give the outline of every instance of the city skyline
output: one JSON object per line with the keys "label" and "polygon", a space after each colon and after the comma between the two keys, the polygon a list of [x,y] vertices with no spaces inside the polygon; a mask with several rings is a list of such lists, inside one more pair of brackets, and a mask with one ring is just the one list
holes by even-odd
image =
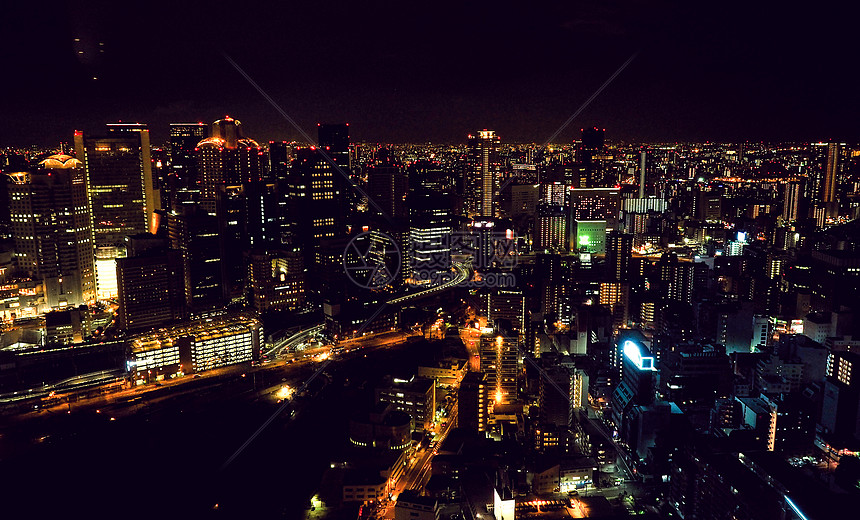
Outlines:
{"label": "city skyline", "polygon": [[151,2],[128,4],[96,0],[4,7],[0,28],[5,87],[0,103],[0,349],[0,512],[11,518],[300,518],[307,520],[558,520],[572,518],[641,518],[645,520],[824,520],[847,517],[860,492],[860,274],[860,110],[851,80],[856,16],[822,5],[683,4],[662,0],[544,3],[321,3]]}

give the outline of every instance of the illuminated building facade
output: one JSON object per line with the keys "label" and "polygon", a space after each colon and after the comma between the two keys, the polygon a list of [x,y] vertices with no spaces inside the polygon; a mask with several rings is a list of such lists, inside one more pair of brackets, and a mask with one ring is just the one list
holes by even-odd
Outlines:
{"label": "illuminated building facade", "polygon": [[657,374],[655,364],[655,359],[644,345],[631,339],[625,339],[619,345],[622,363],[622,379],[612,396],[612,420],[618,430],[622,430],[625,417],[634,405],[647,405],[653,402],[655,394],[655,385]]}
{"label": "illuminated building facade", "polygon": [[620,189],[614,188],[568,188],[567,203],[571,212],[570,221],[594,221],[601,220],[606,221],[606,230],[612,230],[617,229],[621,204]]}
{"label": "illuminated building facade", "polygon": [[568,245],[567,226],[567,218],[566,211],[564,206],[554,206],[542,204],[537,207],[537,213],[535,223],[535,234],[533,248],[539,251],[561,251],[566,250]]}
{"label": "illuminated building facade", "polygon": [[436,388],[434,379],[414,378],[408,381],[395,379],[391,385],[375,389],[375,399],[379,405],[390,404],[395,409],[409,414],[413,431],[430,431],[435,420],[436,403],[435,398]]}
{"label": "illuminated building facade", "polygon": [[305,298],[305,277],[303,256],[298,251],[270,251],[254,250],[248,256],[248,275],[246,279],[246,290],[249,303],[257,312],[262,313],[272,309],[276,310],[297,309],[303,305]]}
{"label": "illuminated building facade", "polygon": [[606,240],[607,222],[603,220],[577,220],[573,222],[574,233],[571,233],[571,251],[601,255],[606,253]]}
{"label": "illuminated building facade", "polygon": [[260,343],[263,332],[261,323],[255,319],[242,315],[230,315],[224,314],[156,330],[130,338],[131,352],[128,369],[133,380],[141,383],[160,378],[203,371],[239,363],[250,362],[260,349]]}
{"label": "illuminated building facade", "polygon": [[168,149],[170,160],[170,173],[176,178],[178,186],[189,187],[196,186],[199,176],[196,154],[196,149],[199,142],[208,136],[208,128],[205,123],[200,122],[196,123],[169,123],[169,142]]}
{"label": "illuminated building facade", "polygon": [[488,383],[488,375],[482,372],[468,372],[463,378],[458,391],[458,426],[469,431],[485,432],[488,428],[489,412],[493,397],[493,389]]}
{"label": "illuminated building facade", "polygon": [[517,338],[503,335],[497,330],[490,333],[486,333],[481,336],[480,355],[480,371],[487,375],[487,384],[491,392],[489,398],[496,404],[507,404],[516,401],[517,395],[518,354],[517,345]]}
{"label": "illuminated building facade", "polygon": [[45,302],[49,307],[74,306],[96,300],[95,271],[92,241],[92,231],[83,169],[80,161],[64,155],[54,155],[40,162],[41,168],[33,172],[14,173],[9,176],[8,197],[12,235],[15,241],[16,261],[20,270],[33,279],[44,284]]}
{"label": "illuminated building facade", "polygon": [[485,129],[467,137],[469,150],[468,167],[466,174],[465,193],[466,215],[471,216],[492,217],[496,216],[493,202],[495,193],[498,188],[500,169],[499,155],[500,145],[500,137],[495,135],[494,131]]}
{"label": "illuminated building facade", "polygon": [[104,136],[85,136],[83,132],[77,131],[74,136],[77,158],[83,162],[90,208],[95,247],[122,245],[125,236],[147,232],[155,210],[159,208],[160,203],[154,192],[151,165],[149,132],[145,125],[134,125],[108,124],[109,132]]}

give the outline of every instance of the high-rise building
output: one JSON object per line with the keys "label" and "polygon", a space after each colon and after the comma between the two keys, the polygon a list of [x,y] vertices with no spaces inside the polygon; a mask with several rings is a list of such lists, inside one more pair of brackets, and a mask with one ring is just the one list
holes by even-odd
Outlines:
{"label": "high-rise building", "polygon": [[566,251],[568,246],[567,223],[567,212],[565,206],[555,206],[547,204],[542,204],[537,207],[537,213],[535,219],[535,233],[533,249],[539,251]]}
{"label": "high-rise building", "polygon": [[500,138],[496,136],[494,131],[485,129],[474,135],[468,135],[469,161],[465,187],[466,213],[470,216],[495,217],[494,196],[498,188],[500,167],[499,158]]}
{"label": "high-rise building", "polygon": [[693,262],[679,261],[677,255],[673,253],[664,253],[661,257],[657,264],[659,270],[661,286],[661,293],[666,299],[682,302],[691,303],[693,298],[694,286],[694,276],[695,266]]}
{"label": "high-rise building", "polygon": [[480,357],[481,371],[487,375],[487,383],[490,390],[490,398],[497,404],[507,404],[513,402],[517,399],[517,365],[518,361],[517,336],[502,335],[501,330],[497,329],[491,333],[481,335]]}
{"label": "high-rise building", "polygon": [[248,268],[248,275],[246,279],[246,289],[249,303],[259,314],[272,309],[277,310],[296,309],[302,306],[305,296],[305,284],[304,259],[299,251],[270,251],[256,250],[249,253]]}
{"label": "high-rise building", "polygon": [[408,196],[409,228],[405,250],[407,255],[403,263],[404,277],[416,283],[432,283],[440,280],[450,272],[451,264],[451,236],[453,229],[453,220],[451,197],[424,190],[417,190]]}
{"label": "high-rise building", "polygon": [[77,158],[84,164],[95,247],[122,245],[125,236],[148,232],[155,210],[159,208],[159,199],[154,194],[151,164],[149,132],[143,124],[110,124],[108,134],[101,136],[87,136],[82,132],[76,131],[74,137]]}
{"label": "high-rise building", "polygon": [[469,372],[463,378],[458,391],[458,426],[468,431],[485,432],[488,428],[490,402],[492,402],[494,390],[488,382],[488,375],[482,372]]}
{"label": "high-rise building", "polygon": [[376,160],[367,169],[367,195],[373,202],[370,206],[371,212],[376,213],[381,211],[384,216],[393,219],[400,219],[406,216],[405,201],[408,189],[408,181],[405,170],[401,164],[392,157],[387,149],[383,148],[378,150]]}
{"label": "high-rise building", "polygon": [[290,216],[290,222],[295,224],[295,230],[307,256],[307,265],[313,265],[315,258],[314,252],[323,240],[332,239],[345,235],[345,219],[346,209],[343,202],[343,187],[345,181],[340,173],[336,171],[317,149],[312,147],[296,149],[287,185]]}
{"label": "high-rise building", "polygon": [[15,254],[18,267],[33,279],[43,284],[48,306],[74,306],[96,300],[96,292],[91,220],[87,200],[84,172],[81,161],[64,155],[53,155],[42,161],[38,170],[11,174],[8,192],[12,235],[15,241]]}
{"label": "high-rise building", "polygon": [[289,171],[289,167],[292,159],[292,143],[281,141],[269,141],[269,172],[272,179],[277,181],[286,180]]}
{"label": "high-rise building", "polygon": [[225,286],[226,272],[226,265],[222,260],[221,242],[218,220],[194,203],[190,202],[178,206],[167,215],[167,230],[171,248],[181,251],[184,265],[186,296],[188,305],[195,309],[207,309],[222,305],[227,297],[227,291]]}
{"label": "high-rise building", "polygon": [[167,240],[147,234],[126,237],[128,257],[117,259],[118,309],[118,325],[121,329],[130,331],[151,329],[187,317],[184,268],[181,251],[167,248]]}
{"label": "high-rise building", "polygon": [[217,213],[219,203],[227,187],[243,185],[243,183],[261,180],[265,174],[267,157],[261,146],[252,139],[244,137],[241,122],[228,116],[211,124],[211,136],[197,143],[197,157],[201,191],[200,204],[207,211],[213,214]]}
{"label": "high-rise building", "polygon": [[336,165],[348,173],[350,172],[349,153],[350,141],[349,126],[348,122],[340,124],[318,124],[318,146],[325,151]]}
{"label": "high-rise building", "polygon": [[797,179],[785,183],[784,188],[783,208],[781,216],[785,221],[793,222],[804,216],[801,209],[806,206],[803,203],[803,179]]}
{"label": "high-rise building", "polygon": [[605,220],[607,230],[617,229],[621,203],[620,194],[620,189],[614,188],[568,188],[568,203],[571,213],[571,221],[582,220]]}
{"label": "high-rise building", "polygon": [[630,276],[630,262],[632,254],[633,242],[633,235],[614,231],[613,231],[607,234],[606,245],[606,255],[605,260],[608,278],[615,281],[628,281]]}
{"label": "high-rise building", "polygon": [[842,143],[828,142],[811,143],[810,150],[811,155],[807,169],[807,182],[805,188],[805,194],[807,200],[826,204],[837,201],[837,189],[839,177],[843,166],[840,156],[840,148],[846,146]]}
{"label": "high-rise building", "polygon": [[825,436],[831,443],[842,444],[848,441],[860,439],[860,354],[853,352],[835,351],[830,353],[828,357],[824,387],[824,399],[821,416],[821,425],[824,429]]}
{"label": "high-rise building", "polygon": [[195,187],[199,178],[196,150],[198,143],[207,137],[208,128],[205,123],[200,122],[196,123],[169,123],[169,143],[170,173],[176,177],[178,185],[184,187]]}
{"label": "high-rise building", "polygon": [[619,342],[622,362],[622,379],[612,396],[612,420],[618,430],[622,430],[626,416],[634,405],[647,405],[653,403],[655,396],[655,387],[657,374],[654,357],[643,344],[632,339],[624,339]]}

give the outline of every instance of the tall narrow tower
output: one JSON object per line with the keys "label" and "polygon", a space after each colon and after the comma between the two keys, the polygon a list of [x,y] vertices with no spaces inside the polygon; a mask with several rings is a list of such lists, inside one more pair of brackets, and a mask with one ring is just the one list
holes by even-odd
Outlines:
{"label": "tall narrow tower", "polygon": [[467,181],[465,189],[467,213],[471,216],[494,217],[495,213],[493,198],[499,182],[499,173],[500,167],[498,154],[500,146],[500,138],[496,136],[494,131],[485,129],[474,135],[469,135],[469,169],[467,173]]}

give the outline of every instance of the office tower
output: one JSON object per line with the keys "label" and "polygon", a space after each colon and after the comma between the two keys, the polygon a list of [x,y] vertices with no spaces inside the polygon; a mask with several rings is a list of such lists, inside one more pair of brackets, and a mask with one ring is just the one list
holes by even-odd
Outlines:
{"label": "office tower", "polygon": [[482,301],[488,322],[498,323],[503,321],[510,324],[512,334],[516,333],[521,335],[525,333],[526,319],[526,297],[522,289],[494,289],[482,295]]}
{"label": "office tower", "polygon": [[625,339],[620,341],[619,347],[622,361],[622,372],[621,381],[612,396],[612,414],[611,418],[617,430],[622,431],[628,414],[635,405],[649,405],[654,401],[655,393],[655,386],[657,374],[654,357],[643,344],[632,339]]}
{"label": "office tower", "polygon": [[539,201],[539,185],[535,184],[521,185],[514,184],[509,187],[510,191],[510,208],[508,212],[509,217],[513,218],[525,215],[531,216],[535,214],[536,208]]}
{"label": "office tower", "polygon": [[271,310],[297,309],[304,304],[305,294],[305,280],[304,259],[299,251],[277,251],[255,250],[250,252],[248,263],[248,275],[246,281],[246,290],[249,303],[259,314]]}
{"label": "office tower", "polygon": [[221,249],[220,228],[217,217],[209,214],[192,201],[178,206],[167,215],[167,230],[170,247],[181,251],[184,267],[187,304],[196,309],[207,309],[222,305],[227,297],[225,263],[221,261]]}
{"label": "office tower", "polygon": [[565,206],[568,202],[568,198],[567,194],[569,189],[568,185],[560,182],[552,182],[540,184],[540,202],[546,204],[561,206]]}
{"label": "office tower", "polygon": [[638,199],[645,199],[646,177],[646,163],[647,153],[643,150],[640,155],[640,167]]}
{"label": "office tower", "polygon": [[613,231],[607,234],[606,247],[606,255],[605,260],[608,278],[615,281],[629,281],[630,262],[632,254],[633,242],[633,235],[617,231]]}
{"label": "office tower", "polygon": [[702,191],[698,193],[696,201],[696,218],[702,221],[718,222],[721,220],[722,210],[721,206],[723,197],[719,192],[713,191]]}
{"label": "office tower", "polygon": [[692,302],[694,287],[694,274],[695,266],[693,262],[679,260],[676,254],[667,252],[663,254],[657,264],[660,277],[661,289],[661,293],[663,297],[671,300],[688,303]]}
{"label": "office tower", "polygon": [[[262,180],[257,180],[243,184],[242,195],[239,199],[244,205],[240,213],[235,216],[243,218],[239,238],[247,248],[275,247],[280,245],[284,226],[283,217],[279,203],[282,197],[275,183]],[[227,220],[233,220],[229,214]]]}
{"label": "office tower", "polygon": [[599,304],[609,309],[613,317],[613,328],[616,329],[627,326],[630,318],[629,312],[630,310],[630,284],[626,282],[616,281],[600,282]]}
{"label": "office tower", "polygon": [[535,220],[535,233],[533,249],[537,251],[566,251],[568,246],[567,223],[567,212],[565,207],[546,204],[538,204]]}
{"label": "office tower", "polygon": [[501,330],[497,328],[491,333],[481,335],[480,356],[480,371],[487,375],[487,384],[491,392],[489,398],[497,404],[507,404],[517,400],[517,365],[518,359],[517,338],[503,335]]}
{"label": "office tower", "polygon": [[119,308],[117,325],[124,330],[131,331],[155,328],[187,316],[184,269],[181,251],[167,248],[168,241],[150,234],[143,234],[126,237],[126,245],[127,257],[116,260]]}
{"label": "office tower", "polygon": [[109,246],[121,246],[125,236],[148,232],[154,212],[158,208],[159,201],[154,192],[151,166],[149,132],[143,124],[108,124],[108,134],[101,136],[87,136],[82,132],[76,131],[74,137],[77,158],[84,163],[86,183],[88,192],[95,247]]}
{"label": "office tower", "polygon": [[269,141],[269,173],[272,179],[278,181],[286,180],[289,171],[289,167],[292,159],[292,143],[281,141]]}
{"label": "office tower", "polygon": [[337,166],[341,168],[345,173],[350,174],[349,149],[350,145],[349,124],[346,123],[342,124],[318,124],[318,144],[320,148],[324,150]]}
{"label": "office tower", "polygon": [[620,207],[620,190],[616,188],[568,188],[568,203],[571,213],[571,221],[584,220],[605,220],[607,230],[617,229]]}
{"label": "office tower", "polygon": [[803,203],[803,179],[798,179],[789,181],[784,186],[784,190],[783,207],[781,215],[782,219],[791,222],[797,221],[800,217],[805,216],[800,208],[805,207]]}
{"label": "office tower", "polygon": [[196,150],[198,143],[207,137],[208,128],[205,123],[200,122],[196,123],[169,123],[169,141],[170,173],[177,178],[177,186],[186,187],[196,187],[199,177]]}
{"label": "office tower", "polygon": [[463,378],[458,391],[458,427],[471,431],[483,432],[487,430],[490,403],[492,399],[493,390],[487,381],[488,375],[482,372],[468,372]]}
{"label": "office tower", "polygon": [[605,145],[605,130],[592,127],[593,128],[581,129],[581,139],[582,147],[587,150],[602,150]]}
{"label": "office tower", "polygon": [[290,222],[294,223],[299,242],[306,254],[308,267],[314,264],[314,251],[323,240],[336,238],[345,235],[345,210],[342,191],[345,181],[340,173],[335,170],[315,148],[302,148],[294,150],[295,156],[291,168],[287,185],[289,205]]}
{"label": "office tower", "polygon": [[392,219],[400,219],[406,216],[405,201],[408,189],[408,180],[405,170],[401,164],[391,156],[387,149],[381,148],[377,153],[375,161],[366,169],[367,175],[367,194],[372,203],[369,208],[372,214],[382,212],[383,216]]}
{"label": "office tower", "polygon": [[201,197],[200,204],[206,211],[217,215],[219,201],[227,187],[241,185],[246,182],[258,181],[262,179],[266,169],[267,158],[261,146],[252,139],[244,137],[241,122],[228,116],[211,124],[211,136],[200,141],[197,146],[197,159],[200,178]]}
{"label": "office tower", "polygon": [[603,181],[604,172],[605,146],[605,130],[594,127],[581,130],[581,145],[577,151],[578,161],[584,169],[584,177],[585,183],[583,184],[581,179],[577,184],[578,186],[591,188],[600,186]]}
{"label": "office tower", "polygon": [[573,229],[570,235],[570,250],[580,252],[601,255],[606,253],[606,240],[607,222],[604,220],[575,220],[572,225]]}
{"label": "office tower", "polygon": [[468,135],[469,156],[464,189],[467,216],[495,217],[494,196],[498,187],[500,167],[499,159],[500,139],[494,131],[485,129],[474,135]]}
{"label": "office tower", "polygon": [[73,306],[94,301],[96,293],[91,223],[83,167],[80,161],[64,155],[53,155],[42,161],[36,171],[9,174],[11,182],[8,186],[8,206],[11,218],[11,230],[15,243],[15,254],[18,267],[30,277],[43,284],[49,307]]}
{"label": "office tower", "polygon": [[449,275],[451,267],[451,234],[453,230],[453,217],[451,196],[443,195],[426,190],[417,190],[408,196],[409,226],[407,238],[408,242],[404,250],[407,256],[403,261],[404,277],[414,283],[434,283]]}

